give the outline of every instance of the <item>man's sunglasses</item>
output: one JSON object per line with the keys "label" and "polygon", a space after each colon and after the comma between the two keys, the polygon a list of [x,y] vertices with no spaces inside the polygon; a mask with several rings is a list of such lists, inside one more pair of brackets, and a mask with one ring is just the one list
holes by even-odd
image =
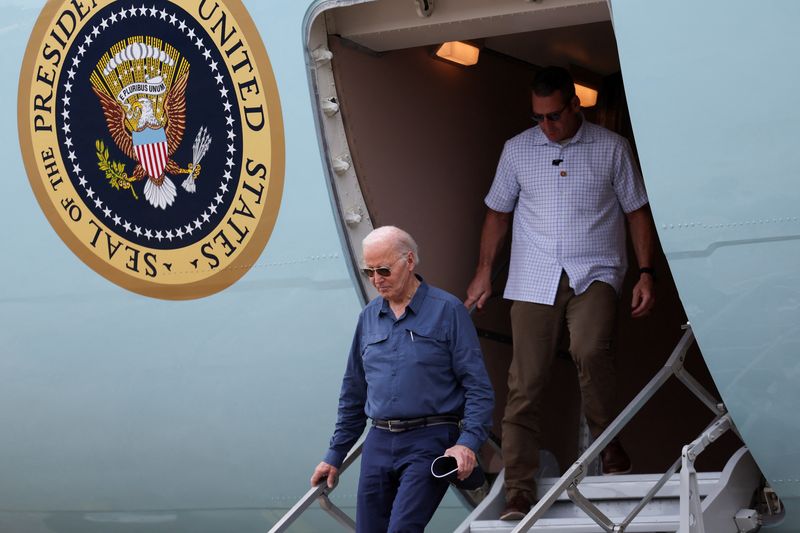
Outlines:
{"label": "man's sunglasses", "polygon": [[561,109],[555,112],[548,113],[544,114],[532,113],[531,118],[536,122],[542,122],[546,119],[551,122],[555,122],[559,121],[561,117],[564,110],[569,106],[570,102],[567,102]]}
{"label": "man's sunglasses", "polygon": [[362,274],[369,278],[373,278],[376,273],[382,277],[389,277],[391,274],[391,268],[384,266],[380,267],[372,268],[366,267],[361,269]]}

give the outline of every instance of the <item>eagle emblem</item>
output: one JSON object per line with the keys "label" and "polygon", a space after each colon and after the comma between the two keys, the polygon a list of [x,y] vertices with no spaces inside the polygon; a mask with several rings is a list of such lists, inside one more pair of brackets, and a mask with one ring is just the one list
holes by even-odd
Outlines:
{"label": "eagle emblem", "polygon": [[178,193],[169,175],[175,176],[188,174],[182,185],[187,192],[194,193],[201,169],[200,162],[212,141],[205,127],[200,127],[193,146],[193,160],[185,169],[173,160],[173,156],[182,143],[186,127],[186,90],[189,78],[189,64],[174,47],[154,37],[135,36],[117,43],[100,60],[90,78],[93,90],[102,108],[107,127],[113,141],[122,153],[135,162],[132,173],[128,176],[122,163],[109,161],[109,154],[101,140],[97,140],[98,165],[114,189],[130,189],[136,199],[135,184],[144,180],[144,197],[153,206],[163,210],[174,204]]}
{"label": "eagle emblem", "polygon": [[80,260],[113,283],[144,296],[173,300],[200,298],[221,291],[241,278],[260,259],[274,226],[282,198],[285,144],[277,86],[262,39],[241,0],[188,1],[162,0],[145,4],[137,0],[49,0],[33,28],[20,75],[19,101],[20,147],[32,189],[51,226]]}

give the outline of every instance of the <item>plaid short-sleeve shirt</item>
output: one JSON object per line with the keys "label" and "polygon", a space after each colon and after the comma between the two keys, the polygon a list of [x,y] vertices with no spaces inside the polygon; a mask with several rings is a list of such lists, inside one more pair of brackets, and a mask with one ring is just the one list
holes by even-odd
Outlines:
{"label": "plaid short-sleeve shirt", "polygon": [[635,163],[627,140],[613,132],[584,120],[574,137],[564,145],[549,141],[539,127],[530,128],[507,141],[501,156],[494,181],[484,203],[491,209],[500,212],[514,212],[510,269],[504,297],[508,299],[553,305],[562,270],[566,271],[576,295],[584,292],[593,281],[603,281],[613,286],[619,293],[627,266],[624,215],[645,205],[648,201],[642,178]]}

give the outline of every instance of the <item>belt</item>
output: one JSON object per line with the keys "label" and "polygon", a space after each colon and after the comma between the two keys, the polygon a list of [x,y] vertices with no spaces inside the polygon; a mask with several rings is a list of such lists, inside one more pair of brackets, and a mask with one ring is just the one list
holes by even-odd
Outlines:
{"label": "belt", "polygon": [[384,420],[373,419],[372,423],[375,427],[392,432],[402,432],[413,429],[424,427],[447,424],[459,425],[459,417],[455,415],[436,415],[432,416],[410,419]]}

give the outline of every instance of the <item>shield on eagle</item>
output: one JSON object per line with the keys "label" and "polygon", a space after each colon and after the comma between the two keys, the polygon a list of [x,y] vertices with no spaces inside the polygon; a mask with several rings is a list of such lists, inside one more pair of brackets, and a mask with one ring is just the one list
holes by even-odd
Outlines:
{"label": "shield on eagle", "polygon": [[161,177],[167,164],[168,158],[168,146],[166,134],[164,128],[151,129],[147,128],[142,131],[136,131],[132,132],[132,141],[138,159],[150,177],[157,180]]}

